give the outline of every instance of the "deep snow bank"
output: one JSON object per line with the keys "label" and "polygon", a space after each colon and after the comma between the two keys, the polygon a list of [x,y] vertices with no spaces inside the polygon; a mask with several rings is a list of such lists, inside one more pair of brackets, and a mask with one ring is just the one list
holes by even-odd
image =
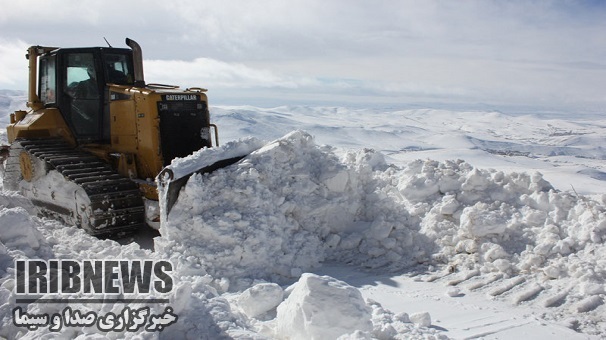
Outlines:
{"label": "deep snow bank", "polygon": [[[606,203],[606,196],[592,198],[557,191],[538,173],[508,173],[491,169],[478,169],[461,160],[446,161],[420,160],[410,162],[402,168],[387,165],[380,154],[368,149],[340,154],[333,147],[316,145],[310,135],[301,131],[295,131],[252,153],[244,161],[209,175],[192,177],[184,189],[167,222],[161,226],[162,237],[156,240],[158,249],[178,264],[182,273],[202,275],[209,274],[222,290],[238,291],[249,287],[254,279],[268,279],[274,282],[285,282],[284,278],[295,277],[327,260],[375,268],[397,270],[421,264],[431,272],[443,267],[450,273],[461,272],[462,277],[486,277],[472,286],[477,288],[499,280],[488,294],[493,298],[513,289],[512,300],[517,305],[544,293],[538,303],[553,310],[557,318],[568,318],[571,309],[574,313],[589,313],[578,329],[606,329],[602,315],[606,276]],[[195,157],[205,157],[203,151]]]}
{"label": "deep snow bank", "polygon": [[210,176],[196,176],[191,178],[172,210],[167,222],[159,229],[162,236],[157,243],[158,249],[173,257],[189,268],[197,268],[218,277],[237,278],[241,277],[268,278],[275,276],[289,277],[296,276],[326,259],[354,255],[361,251],[368,254],[364,263],[385,254],[386,247],[363,239],[372,237],[378,242],[390,234],[392,228],[397,228],[402,242],[395,247],[406,254],[413,252],[402,248],[412,243],[413,235],[404,223],[408,218],[407,211],[387,202],[393,201],[383,180],[372,177],[375,171],[384,171],[388,168],[380,155],[368,150],[350,154],[345,162],[341,161],[330,147],[317,146],[310,135],[298,130],[254,152],[238,164],[215,172]]}
{"label": "deep snow bank", "polygon": [[[207,176],[193,177],[184,189],[167,222],[161,228],[162,237],[158,241],[159,249],[192,271],[227,278],[270,278],[296,276],[326,260],[354,263],[369,267],[387,266],[396,269],[418,264],[451,264],[458,268],[503,272],[506,276],[532,272],[545,274],[548,278],[583,277],[588,281],[605,279],[606,265],[598,261],[590,276],[582,274],[589,262],[597,259],[592,254],[575,261],[581,253],[600,253],[593,248],[602,249],[606,232],[606,219],[604,203],[565,193],[555,192],[540,174],[514,173],[477,169],[463,161],[415,161],[400,169],[386,164],[381,155],[371,150],[352,151],[339,158],[332,147],[316,145],[309,134],[297,130],[257,150],[240,163]],[[568,267],[565,262],[574,260],[576,264]],[[197,157],[205,157],[202,151]]]}

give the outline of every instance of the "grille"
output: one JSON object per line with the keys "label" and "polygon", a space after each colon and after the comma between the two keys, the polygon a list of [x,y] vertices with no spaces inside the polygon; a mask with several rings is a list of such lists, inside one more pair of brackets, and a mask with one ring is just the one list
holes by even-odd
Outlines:
{"label": "grille", "polygon": [[158,108],[160,120],[160,126],[161,148],[163,153],[164,165],[169,165],[174,158],[187,156],[204,147],[211,147],[208,133],[209,125],[209,114],[206,102],[198,100],[183,100],[181,101],[164,101],[158,102]]}

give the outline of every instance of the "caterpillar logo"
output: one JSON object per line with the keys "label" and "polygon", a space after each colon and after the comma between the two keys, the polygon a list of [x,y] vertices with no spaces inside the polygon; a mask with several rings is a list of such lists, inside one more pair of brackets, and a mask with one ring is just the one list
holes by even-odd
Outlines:
{"label": "caterpillar logo", "polygon": [[199,96],[198,95],[190,94],[171,94],[169,95],[164,95],[164,100],[167,101],[195,101],[199,100]]}

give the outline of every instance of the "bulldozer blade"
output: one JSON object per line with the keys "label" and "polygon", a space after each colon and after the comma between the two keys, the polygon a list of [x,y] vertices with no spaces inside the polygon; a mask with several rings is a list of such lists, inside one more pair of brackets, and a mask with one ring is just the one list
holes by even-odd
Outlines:
{"label": "bulldozer blade", "polygon": [[164,169],[159,175],[159,185],[166,188],[165,203],[165,216],[168,216],[179,196],[181,189],[187,182],[192,175],[197,174],[205,174],[210,173],[222,168],[229,166],[238,162],[247,156],[247,155],[240,156],[224,159],[199,169],[191,173],[185,175],[175,180],[173,171],[169,168]]}

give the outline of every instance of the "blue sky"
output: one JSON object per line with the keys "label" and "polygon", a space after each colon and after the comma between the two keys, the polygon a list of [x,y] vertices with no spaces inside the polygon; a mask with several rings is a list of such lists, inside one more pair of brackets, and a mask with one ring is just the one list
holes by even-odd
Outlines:
{"label": "blue sky", "polygon": [[463,105],[475,105],[544,107],[567,110],[604,110],[606,102],[606,6],[603,1],[489,1],[386,0],[372,1],[353,0],[227,1],[222,0],[128,1],[71,1],[21,0],[3,4],[0,14],[0,89],[25,89],[27,66],[23,54],[28,45],[77,46],[105,46],[104,36],[115,46],[123,47],[126,36],[139,42],[144,50],[146,81],[208,88],[211,101],[217,104],[281,105],[287,103],[324,103],[339,105],[439,103]]}

